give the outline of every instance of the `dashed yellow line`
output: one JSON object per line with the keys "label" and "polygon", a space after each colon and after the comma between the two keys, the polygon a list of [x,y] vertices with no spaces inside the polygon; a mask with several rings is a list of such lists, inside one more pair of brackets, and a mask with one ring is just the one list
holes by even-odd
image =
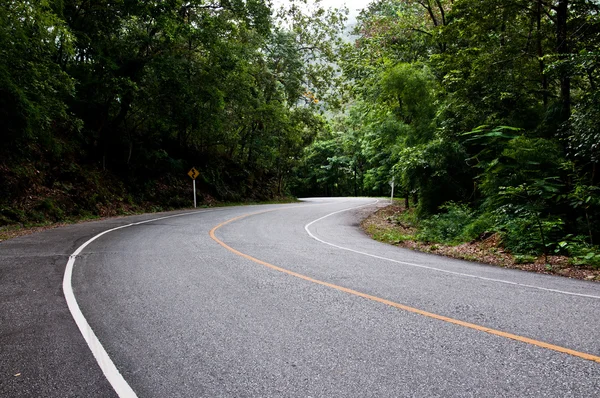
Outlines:
{"label": "dashed yellow line", "polygon": [[210,232],[210,237],[223,247],[233,253],[254,262],[274,270],[320,285],[380,303],[409,312],[475,330],[510,339],[554,351],[570,355],[595,362],[600,364],[600,357],[595,355],[582,352],[514,334],[509,333],[475,324],[436,314],[398,303],[389,300],[323,281],[274,265],[241,252],[228,245],[215,236],[215,232],[220,228],[225,225],[250,216],[260,214],[266,212],[261,212],[248,214],[230,219],[214,227]]}

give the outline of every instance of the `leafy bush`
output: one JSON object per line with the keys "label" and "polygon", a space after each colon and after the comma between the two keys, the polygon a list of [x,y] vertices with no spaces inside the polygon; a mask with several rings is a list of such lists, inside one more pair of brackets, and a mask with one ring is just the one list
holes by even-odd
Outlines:
{"label": "leafy bush", "polygon": [[422,220],[421,225],[421,229],[418,235],[418,239],[427,242],[437,242],[447,244],[452,244],[460,242],[466,227],[476,220],[475,212],[470,207],[464,204],[460,204],[453,202],[449,202],[441,207],[443,213],[436,214],[426,219]]}
{"label": "leafy bush", "polygon": [[596,247],[591,247],[583,250],[581,255],[573,256],[573,263],[576,265],[590,265],[596,268],[600,268],[600,250]]}
{"label": "leafy bush", "polygon": [[467,225],[464,228],[460,239],[464,241],[471,241],[489,232],[496,232],[495,218],[493,214],[485,212],[475,218]]}
{"label": "leafy bush", "polygon": [[571,258],[571,262],[575,265],[589,265],[600,269],[600,247],[592,245],[586,242],[587,238],[588,237],[580,235],[575,237],[567,236],[567,239],[558,243],[554,252],[568,254]]}
{"label": "leafy bush", "polygon": [[43,212],[48,217],[53,220],[60,220],[64,219],[64,212],[56,201],[50,198],[45,198],[47,199],[42,200],[37,207],[37,209]]}
{"label": "leafy bush", "polygon": [[542,217],[537,213],[519,206],[506,205],[498,208],[496,212],[497,219],[497,228],[501,234],[504,247],[514,254],[521,254],[538,255],[542,253],[547,253],[550,248],[557,245],[557,243],[564,234],[563,231],[564,222],[560,218],[550,216]]}

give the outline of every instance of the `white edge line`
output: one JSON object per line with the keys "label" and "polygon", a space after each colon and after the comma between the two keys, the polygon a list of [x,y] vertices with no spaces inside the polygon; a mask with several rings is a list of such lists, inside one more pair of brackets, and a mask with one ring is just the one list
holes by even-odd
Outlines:
{"label": "white edge line", "polygon": [[161,217],[120,226],[102,232],[96,235],[81,245],[71,254],[67,263],[63,280],[63,292],[70,312],[87,344],[94,356],[104,375],[120,398],[137,398],[136,394],[123,377],[96,336],[91,327],[82,313],[73,292],[72,283],[72,276],[75,260],[82,250],[92,242],[105,234],[115,231],[119,229],[165,219],[207,212],[218,211],[222,209],[212,209],[196,211]]}
{"label": "white edge line", "polygon": [[537,286],[498,279],[484,277],[432,267],[393,259],[364,252],[341,246],[325,241],[315,236],[309,229],[310,226],[320,221],[333,215],[352,210],[376,204],[380,201],[368,203],[368,204],[341,210],[328,214],[313,221],[305,225],[304,229],[310,237],[324,244],[343,250],[399,264],[446,273],[459,276],[500,283],[551,292],[574,296],[590,298],[596,299],[600,299],[600,296],[591,295],[571,292]]}

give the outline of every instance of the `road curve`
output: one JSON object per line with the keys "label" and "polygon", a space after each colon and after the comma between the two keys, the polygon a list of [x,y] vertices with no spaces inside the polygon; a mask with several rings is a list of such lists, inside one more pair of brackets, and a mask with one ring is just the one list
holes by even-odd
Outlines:
{"label": "road curve", "polygon": [[[298,204],[238,207],[163,215],[159,220],[136,224],[106,233],[84,247],[73,259],[71,284],[78,307],[129,388],[140,397],[266,397],[527,396],[597,396],[600,389],[600,339],[600,284],[504,269],[400,249],[372,241],[358,229],[358,221],[377,206],[372,199],[311,199]],[[60,285],[67,260],[78,247],[102,231],[160,217],[149,215],[72,226],[0,243],[0,373],[0,396],[94,397],[117,396],[96,363],[65,305]]]}

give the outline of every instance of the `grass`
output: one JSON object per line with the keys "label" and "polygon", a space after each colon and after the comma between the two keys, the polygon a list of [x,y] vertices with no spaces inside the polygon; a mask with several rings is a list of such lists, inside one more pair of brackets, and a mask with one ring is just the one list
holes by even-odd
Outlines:
{"label": "grass", "polygon": [[366,232],[376,240],[386,243],[395,244],[400,242],[414,239],[414,236],[410,234],[406,234],[391,226],[387,227],[383,226],[370,225],[366,227]]}

